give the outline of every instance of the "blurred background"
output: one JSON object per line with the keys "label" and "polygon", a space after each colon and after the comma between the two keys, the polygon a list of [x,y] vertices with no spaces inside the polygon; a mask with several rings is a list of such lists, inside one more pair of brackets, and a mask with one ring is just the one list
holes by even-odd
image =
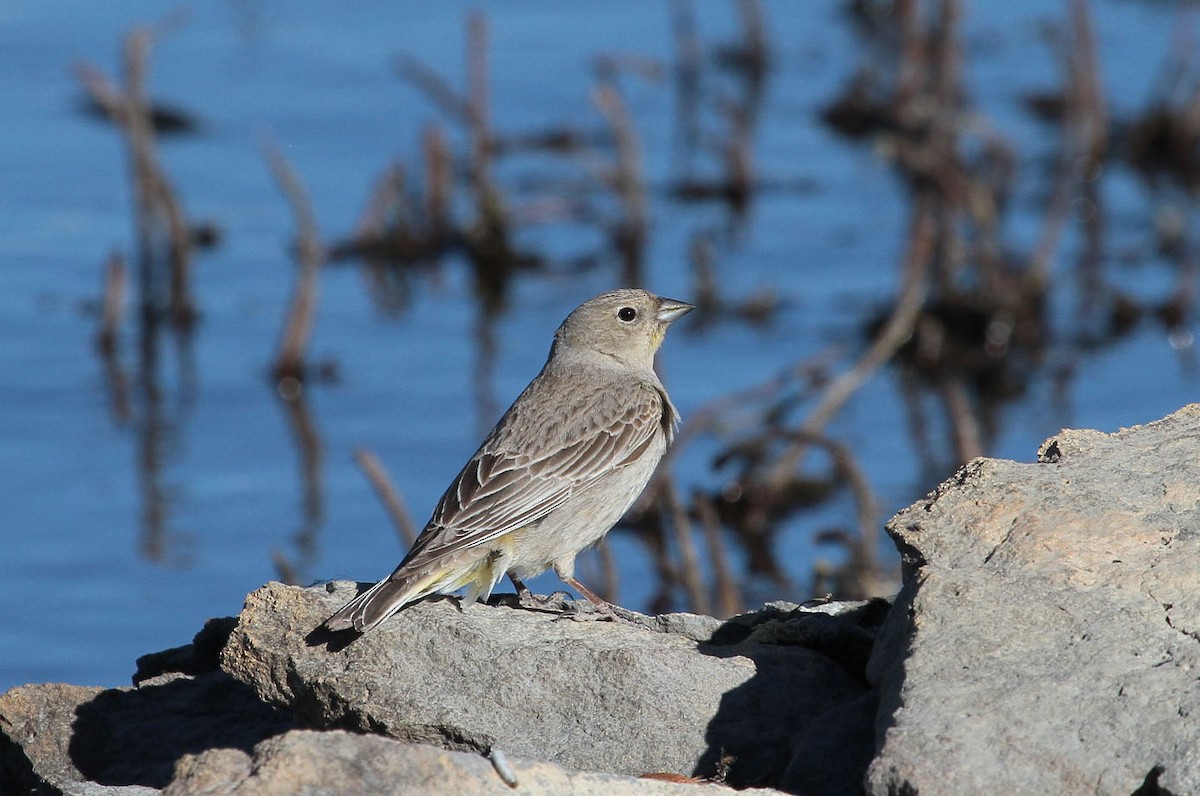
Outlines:
{"label": "blurred background", "polygon": [[[977,454],[1032,461],[1042,440],[1065,426],[1111,430],[1158,419],[1195,398],[1195,192],[1200,175],[1200,68],[1192,4],[1125,0],[989,3],[958,0],[349,4],[236,0],[177,5],[126,0],[115,4],[0,2],[0,94],[6,107],[0,150],[0,581],[0,691],[25,681],[126,685],[137,655],[188,642],[208,617],[237,614],[245,594],[272,578],[294,583],[385,577],[484,432],[542,365],[556,324],[578,303],[605,289],[634,284],[699,306],[671,331],[658,364],[685,421],[673,453],[642,502],[597,550],[580,556],[579,579],[630,609],[731,614],[771,600],[891,594],[899,563],[882,525]],[[551,574],[530,584],[540,593],[562,588]]]}

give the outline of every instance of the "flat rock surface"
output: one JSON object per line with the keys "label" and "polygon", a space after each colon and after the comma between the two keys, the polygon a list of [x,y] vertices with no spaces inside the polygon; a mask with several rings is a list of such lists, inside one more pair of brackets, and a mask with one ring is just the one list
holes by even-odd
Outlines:
{"label": "flat rock surface", "polygon": [[[516,793],[569,794],[576,796],[696,796],[732,791],[609,774],[570,772],[552,764],[516,760],[496,766],[480,755],[447,751],[424,745],[401,743],[392,739],[339,732],[293,731],[261,743],[251,754],[229,749],[212,750],[182,761],[175,780],[166,790],[164,796],[189,796],[200,793],[233,796],[303,796],[334,793],[355,794],[460,794],[506,796]],[[754,789],[742,793],[766,795],[779,792]],[[502,769],[511,784],[506,783],[498,769]]]}
{"label": "flat rock surface", "polygon": [[[844,750],[842,756],[798,762],[794,740],[813,734],[813,720],[857,722],[864,727],[865,664],[873,634],[851,618],[799,611],[772,610],[723,624],[710,620],[700,623],[680,617],[647,621],[659,629],[682,628],[684,633],[662,632],[621,623],[560,619],[556,614],[477,604],[460,609],[451,599],[421,602],[397,614],[377,629],[350,642],[312,644],[311,631],[355,593],[352,583],[305,589],[272,583],[251,594],[220,660],[223,669],[273,704],[292,708],[302,726],[321,729],[343,728],[480,754],[496,748],[513,757],[548,761],[569,769],[635,775],[651,772],[711,776],[724,755],[732,758],[728,781],[738,786],[816,781],[829,794],[858,786],[870,749]],[[692,636],[708,634],[711,640],[698,643]]]}
{"label": "flat rock surface", "polygon": [[174,765],[185,754],[219,746],[249,750],[260,740],[290,728],[291,718],[257,699],[250,690],[217,671],[196,677],[162,675],[135,688],[103,689],[54,684],[21,686],[0,696],[0,792],[67,793],[137,794],[154,792],[171,781]]}
{"label": "flat rock surface", "polygon": [[1159,422],[1114,433],[1067,431],[1043,444],[1036,464],[980,459],[965,466],[933,495],[897,515],[888,525],[904,556],[904,587],[879,637],[869,671],[882,688],[878,737],[881,751],[870,767],[868,787],[874,794],[1071,793],[1130,794],[1147,783],[1146,793],[1200,794],[1200,640],[1200,406],[1191,405]]}

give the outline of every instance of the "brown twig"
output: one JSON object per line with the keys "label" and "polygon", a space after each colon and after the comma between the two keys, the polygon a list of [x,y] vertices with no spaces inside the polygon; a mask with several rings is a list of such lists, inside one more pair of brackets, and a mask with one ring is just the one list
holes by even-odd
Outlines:
{"label": "brown twig", "polygon": [[451,228],[450,205],[453,186],[453,173],[450,149],[445,133],[440,126],[431,126],[424,132],[423,145],[425,157],[425,210],[429,237],[437,244],[443,244]]}
{"label": "brown twig", "polygon": [[278,549],[274,549],[271,553],[271,559],[276,571],[279,582],[288,585],[297,585],[301,583],[301,579],[299,571],[295,565],[288,559],[282,551]]}
{"label": "brown twig", "polygon": [[468,101],[461,96],[438,74],[410,55],[401,55],[396,62],[396,70],[399,75],[417,88],[446,114],[464,123],[469,123],[471,112]]}
{"label": "brown twig", "polygon": [[739,0],[738,7],[739,16],[742,26],[742,38],[741,51],[746,71],[754,82],[760,83],[765,75],[769,59],[769,47],[765,24],[759,0]]}
{"label": "brown twig", "polygon": [[731,573],[730,564],[724,544],[718,515],[709,497],[702,490],[693,490],[691,504],[698,517],[709,552],[717,598],[715,617],[725,618],[735,615],[744,609],[744,602],[736,583]]}
{"label": "brown twig", "polygon": [[1070,0],[1071,37],[1064,56],[1065,90],[1064,143],[1057,167],[1055,181],[1042,229],[1029,260],[1024,281],[1030,290],[1043,292],[1048,285],[1053,258],[1069,219],[1072,198],[1078,195],[1080,187],[1088,184],[1102,162],[1107,134],[1107,118],[1088,6],[1083,0]]}
{"label": "brown twig", "polygon": [[485,218],[492,218],[493,214],[502,214],[498,205],[498,196],[491,180],[491,156],[493,145],[490,117],[488,84],[489,76],[487,56],[488,34],[486,20],[481,13],[473,12],[468,19],[468,67],[467,118],[470,137],[470,172],[476,191],[480,209]]}
{"label": "brown twig", "polygon": [[688,598],[690,610],[700,614],[707,614],[711,612],[710,602],[703,586],[703,578],[694,544],[691,535],[692,531],[687,511],[671,478],[667,477],[659,485],[659,493],[664,501],[670,520],[681,563],[679,570],[684,588]]}
{"label": "brown twig", "polygon": [[[145,87],[149,52],[153,39],[150,29],[140,28],[130,33],[125,42],[124,55],[125,87],[123,94],[124,112],[115,117],[123,121],[132,163],[138,211],[139,260],[143,271],[143,309],[156,313],[165,308],[177,325],[186,327],[194,319],[195,311],[190,295],[189,278],[192,238],[182,207],[159,162],[151,110]],[[157,240],[163,231],[167,235],[170,270],[166,300],[162,302],[158,299],[156,286],[159,280],[149,272],[156,260]]]}
{"label": "brown twig", "polygon": [[622,280],[625,285],[641,285],[642,262],[648,225],[645,189],[643,181],[640,148],[634,126],[619,92],[611,84],[603,83],[593,91],[593,102],[606,117],[616,145],[617,155],[615,168],[610,182],[623,210],[623,217],[613,233],[623,260]]}
{"label": "brown twig", "polygon": [[121,320],[124,311],[127,276],[124,258],[119,252],[113,252],[108,259],[105,271],[104,289],[100,324],[96,334],[96,345],[103,355],[110,357],[115,354],[118,334]]}
{"label": "brown twig", "polygon": [[[818,434],[849,399],[879,367],[886,363],[911,336],[917,319],[924,304],[937,230],[931,194],[921,193],[916,196],[910,224],[909,245],[904,261],[901,293],[888,319],[867,350],[850,370],[840,375],[829,384],[817,405],[809,414],[802,427],[806,433]],[[788,456],[781,456],[775,469],[773,481],[782,482],[799,466],[805,445],[802,441]]]}
{"label": "brown twig", "polygon": [[324,257],[314,217],[307,194],[295,173],[279,149],[269,141],[263,144],[264,157],[272,174],[292,209],[297,228],[296,254],[299,268],[284,332],[273,370],[276,381],[291,379],[301,383],[304,376],[304,356],[310,337],[316,309],[319,269]]}
{"label": "brown twig", "polygon": [[619,577],[612,546],[606,536],[595,547],[600,566],[601,574],[601,595],[610,602],[617,604],[619,600]]}
{"label": "brown twig", "polygon": [[406,547],[412,545],[417,535],[416,528],[400,494],[396,489],[384,465],[373,453],[364,448],[357,448],[354,453],[355,460],[366,475],[377,495],[383,502],[388,515]]}

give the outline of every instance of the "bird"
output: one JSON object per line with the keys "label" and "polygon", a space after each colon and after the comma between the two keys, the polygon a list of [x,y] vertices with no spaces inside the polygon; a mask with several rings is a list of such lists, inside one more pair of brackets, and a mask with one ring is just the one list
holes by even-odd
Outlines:
{"label": "bird", "polygon": [[695,307],[636,288],[602,293],[580,305],[557,327],[545,366],[506,411],[443,494],[427,524],[393,573],[355,597],[323,623],[325,630],[366,633],[403,608],[431,595],[464,591],[465,603],[487,599],[504,575],[512,581],[522,607],[540,605],[523,582],[552,567],[559,579],[602,610],[614,608],[573,577],[577,553],[601,540],[644,490],[673,438],[680,418],[654,368],[654,358],[670,325]]}

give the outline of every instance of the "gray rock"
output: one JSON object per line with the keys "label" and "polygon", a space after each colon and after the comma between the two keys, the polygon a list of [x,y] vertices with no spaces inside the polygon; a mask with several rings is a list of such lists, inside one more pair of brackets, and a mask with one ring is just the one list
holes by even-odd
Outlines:
{"label": "gray rock", "polygon": [[1200,752],[1195,723],[1200,713],[1200,408],[1193,404],[1159,422],[1108,435],[1090,431],[1067,431],[1043,444],[1036,465],[981,459],[968,464],[929,498],[898,514],[887,526],[904,555],[904,587],[877,643],[868,673],[882,688],[877,740],[881,751],[870,767],[868,785],[874,794],[1073,793],[1129,794],[1146,785],[1145,793],[1200,793]]}
{"label": "gray rock", "polygon": [[[1151,425],[1117,433],[1065,432],[1044,444],[1037,465],[978,459],[888,525],[904,559],[904,586],[891,612],[885,602],[804,606],[781,603],[724,622],[685,614],[631,618],[628,624],[573,620],[499,605],[459,607],[450,599],[413,605],[364,638],[319,636],[312,631],[350,595],[350,583],[309,590],[271,584],[250,595],[239,619],[211,622],[192,645],[140,659],[137,689],[92,689],[60,685],[24,686],[0,696],[0,792],[89,796],[191,795],[354,792],[509,793],[499,771],[508,770],[526,793],[696,793],[696,788],[628,775],[724,776],[731,786],[768,785],[803,794],[902,794],[1044,793],[1200,794],[1200,753],[1192,721],[1200,706],[1200,404]],[[494,767],[484,756],[501,750],[512,762]],[[292,715],[319,732],[290,730]]]}
{"label": "gray rock", "polygon": [[221,745],[249,750],[260,740],[290,728],[290,717],[258,700],[250,690],[217,671],[200,677],[164,676],[150,680],[138,688],[102,689],[53,684],[17,687],[0,696],[0,793],[75,794],[138,794],[154,792],[169,783],[175,762],[185,754]]}
{"label": "gray rock", "polygon": [[[859,790],[866,759],[861,753],[815,759],[793,745],[793,736],[810,731],[815,718],[835,716],[837,707],[857,702],[867,691],[864,668],[877,611],[862,610],[841,618],[801,610],[762,612],[721,624],[678,618],[645,623],[658,629],[684,628],[685,635],[616,623],[561,620],[554,615],[494,605],[472,605],[460,610],[452,600],[427,601],[403,610],[378,629],[348,644],[309,633],[354,593],[353,583],[306,589],[271,584],[251,594],[222,655],[222,668],[270,702],[292,708],[304,727],[348,729],[480,754],[497,747],[516,757],[547,761],[572,769],[633,775],[656,772],[710,777],[724,754],[734,758],[727,780],[737,786],[775,784],[787,770],[796,775],[807,766],[832,771],[839,785],[827,793],[846,792],[844,782]],[[702,626],[716,628],[708,641],[692,640]]]}
{"label": "gray rock", "polygon": [[[260,743],[251,756],[235,750],[213,750],[181,760],[175,779],[163,796],[193,796],[197,794],[223,794],[227,796],[302,796],[334,793],[387,794],[471,794],[503,796],[510,794],[574,794],[580,796],[696,796],[710,791],[691,784],[678,784],[611,774],[571,772],[549,763],[513,760],[505,766],[507,775],[516,780],[516,788],[506,784],[493,764],[480,755],[447,751],[424,745],[404,743],[386,738],[335,731],[320,732],[294,731]],[[743,793],[768,795],[778,791],[756,790]]]}

